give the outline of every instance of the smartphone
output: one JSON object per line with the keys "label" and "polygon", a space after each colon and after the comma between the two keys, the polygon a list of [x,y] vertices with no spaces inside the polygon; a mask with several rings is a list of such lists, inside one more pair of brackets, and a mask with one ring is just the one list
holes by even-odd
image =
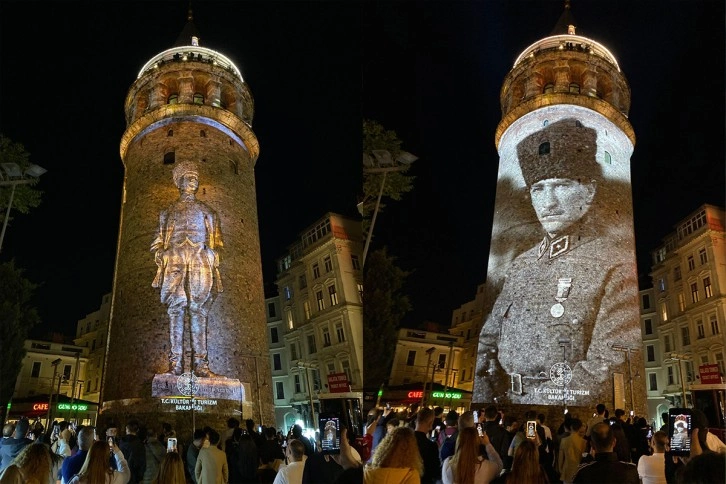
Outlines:
{"label": "smartphone", "polygon": [[482,428],[481,424],[478,424],[477,426],[477,430],[479,437],[482,437],[484,433],[483,429]]}
{"label": "smartphone", "polygon": [[692,410],[688,408],[669,408],[669,428],[670,450],[672,455],[677,456],[689,456],[691,447],[692,423]]}
{"label": "smartphone", "polygon": [[474,422],[478,422],[478,411],[476,410],[473,411]]}
{"label": "smartphone", "polygon": [[391,407],[390,403],[386,403],[385,408],[387,409],[391,409]]}
{"label": "smartphone", "polygon": [[168,438],[167,441],[167,452],[178,452],[177,443],[177,438]]}
{"label": "smartphone", "polygon": [[113,447],[115,443],[113,437],[108,437],[108,443],[109,447]]}
{"label": "smartphone", "polygon": [[536,437],[536,421],[527,421],[526,426],[526,437],[529,439],[535,439]]}
{"label": "smartphone", "polygon": [[341,426],[340,422],[340,418],[337,414],[331,413],[322,413],[319,417],[319,431],[322,453],[325,454],[340,454],[340,430]]}

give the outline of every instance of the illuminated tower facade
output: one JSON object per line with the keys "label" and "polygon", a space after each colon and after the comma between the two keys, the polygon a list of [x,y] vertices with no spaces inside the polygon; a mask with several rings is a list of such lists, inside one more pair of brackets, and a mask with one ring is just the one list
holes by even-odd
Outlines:
{"label": "illuminated tower facade", "polygon": [[168,421],[189,429],[193,417],[197,425],[219,424],[232,414],[267,424],[274,422],[267,344],[254,171],[260,148],[252,127],[253,99],[238,67],[225,55],[201,46],[189,13],[189,21],[175,46],[154,56],[141,69],[125,100],[126,128],[119,147],[125,173],[109,335],[102,394],[101,420],[115,419],[120,425],[128,414],[149,422]]}
{"label": "illuminated tower facade", "polygon": [[630,105],[630,88],[614,56],[604,45],[578,34],[568,4],[553,34],[530,45],[520,54],[504,81],[500,95],[502,116],[494,138],[500,157],[494,219],[487,278],[488,305],[479,338],[473,402],[549,407],[553,413],[559,407],[585,407],[587,413],[600,401],[610,408],[631,409],[641,415],[645,412],[642,356],[639,351],[640,337],[630,164],[636,137],[627,116]]}

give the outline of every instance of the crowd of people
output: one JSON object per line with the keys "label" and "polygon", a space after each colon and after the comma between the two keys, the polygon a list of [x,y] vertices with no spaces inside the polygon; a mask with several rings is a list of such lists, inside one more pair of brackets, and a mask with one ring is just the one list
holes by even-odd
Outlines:
{"label": "crowd of people", "polygon": [[463,412],[416,406],[399,413],[388,407],[370,410],[363,439],[354,440],[345,425],[341,425],[339,453],[322,452],[321,442],[306,438],[299,425],[292,426],[287,435],[271,427],[255,427],[253,420],[228,419],[226,429],[198,428],[190,436],[179,438],[170,424],[164,422],[158,430],[131,418],[121,428],[112,422],[102,429],[56,421],[48,430],[25,419],[4,426],[0,449],[0,484],[122,484],[131,483],[176,484],[264,483],[273,484],[520,484],[596,483],[671,484],[725,482],[726,445],[708,430],[708,422],[703,412],[693,409],[690,456],[671,456],[667,425],[655,432],[643,419],[629,417],[618,408],[612,417],[602,403],[586,422],[568,413],[556,431],[545,424],[545,415],[530,410],[519,416],[504,415],[495,405]]}
{"label": "crowd of people", "polygon": [[616,409],[612,417],[604,405],[599,403],[593,416],[584,421],[568,412],[557,429],[545,424],[545,415],[531,409],[520,416],[505,415],[494,405],[460,414],[453,410],[445,413],[443,408],[419,408],[415,405],[398,413],[390,408],[374,408],[368,413],[366,436],[371,453],[362,470],[366,484],[384,483],[431,484],[588,484],[593,483],[672,484],[725,482],[726,446],[718,437],[708,431],[708,422],[704,413],[694,408],[692,415],[693,430],[690,456],[674,456],[669,450],[667,425],[654,432],[645,419],[628,416],[622,409]]}
{"label": "crowd of people", "polygon": [[253,420],[247,419],[243,428],[235,417],[228,419],[226,428],[220,432],[210,427],[196,429],[185,444],[169,423],[163,423],[159,431],[134,419],[127,420],[122,431],[114,422],[102,429],[91,426],[76,426],[67,422],[56,422],[47,431],[39,424],[32,425],[25,417],[13,424],[5,424],[0,445],[0,484],[124,484],[128,483],[177,484],[232,484],[330,484],[355,482],[356,469],[363,465],[361,457],[349,440],[346,427],[341,429],[341,452],[334,455],[321,453],[319,444],[305,437],[299,425],[294,425],[286,436],[272,427],[255,427]]}

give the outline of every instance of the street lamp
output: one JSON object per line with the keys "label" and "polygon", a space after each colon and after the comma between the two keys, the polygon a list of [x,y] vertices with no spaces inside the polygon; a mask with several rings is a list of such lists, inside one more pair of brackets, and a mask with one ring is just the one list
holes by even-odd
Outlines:
{"label": "street lamp", "polygon": [[412,163],[419,158],[408,152],[400,151],[395,160],[394,160],[390,151],[386,150],[371,150],[371,156],[367,153],[363,153],[363,173],[369,174],[376,173],[383,173],[381,184],[377,198],[376,203],[364,247],[361,266],[364,266],[379,208],[386,181],[387,174],[390,172],[399,172],[407,170]]}
{"label": "street lamp", "polygon": [[57,374],[57,369],[58,365],[63,361],[59,358],[50,363],[54,369],[53,377],[50,385],[49,392],[48,417],[47,416],[48,422],[48,427],[50,427],[51,422],[52,410],[52,406],[53,388],[55,383],[55,379]]}
{"label": "street lamp", "polygon": [[689,361],[690,359],[687,355],[671,352],[668,359],[664,360],[664,362],[671,362],[676,361],[678,362],[679,378],[681,382],[682,393],[683,399],[683,407],[687,407],[687,396],[686,392],[685,381],[681,364],[681,361]]}
{"label": "street lamp", "polygon": [[631,347],[623,345],[612,344],[610,348],[616,351],[624,352],[626,355],[628,366],[629,381],[631,401],[631,410],[635,411],[634,400],[633,377],[632,373],[630,356],[631,352],[636,352],[641,350],[637,347]]}
{"label": "street lamp", "polygon": [[[428,369],[431,364],[431,355],[436,349],[435,347],[431,347],[425,351],[428,356],[426,368],[424,371],[423,385],[423,389],[421,403],[422,409],[425,405],[426,397],[426,393],[427,375]],[[432,389],[433,387],[433,376],[432,378]]]}
{"label": "street lamp", "polygon": [[2,229],[0,233],[0,251],[2,250],[2,246],[13,201],[16,186],[23,184],[30,184],[36,181],[43,174],[48,170],[37,165],[32,164],[23,172],[18,164],[14,163],[0,163],[0,187],[5,186],[10,186],[12,187],[4,220]]}
{"label": "street lamp", "polygon": [[312,388],[308,370],[311,369],[317,369],[318,367],[317,363],[313,363],[298,361],[296,366],[300,369],[305,369],[305,376],[307,383],[309,397],[311,409],[311,422],[312,428],[316,428],[316,422],[317,422],[315,414],[314,404]]}

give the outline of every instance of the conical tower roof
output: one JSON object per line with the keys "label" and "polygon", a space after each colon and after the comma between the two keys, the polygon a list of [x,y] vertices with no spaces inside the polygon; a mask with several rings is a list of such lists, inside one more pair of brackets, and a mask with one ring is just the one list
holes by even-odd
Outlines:
{"label": "conical tower roof", "polygon": [[184,27],[173,46],[177,47],[193,45],[198,45],[198,40],[200,37],[199,32],[193,21],[193,14],[190,1],[187,17],[187,21]]}
{"label": "conical tower roof", "polygon": [[575,34],[574,30],[571,31],[570,27],[572,26],[573,28],[577,27],[577,23],[571,11],[570,0],[565,0],[565,8],[562,14],[555,25],[555,26],[550,35],[551,36],[568,34],[573,35]]}

